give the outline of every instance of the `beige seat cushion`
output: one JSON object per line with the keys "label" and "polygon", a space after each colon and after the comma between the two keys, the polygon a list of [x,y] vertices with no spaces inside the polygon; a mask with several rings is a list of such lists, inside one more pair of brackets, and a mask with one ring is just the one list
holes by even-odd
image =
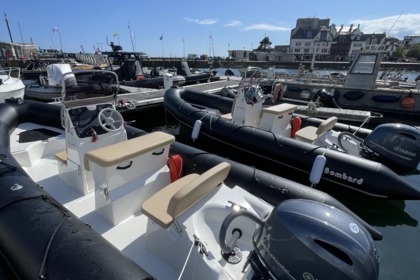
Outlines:
{"label": "beige seat cushion", "polygon": [[154,195],[149,198],[143,203],[141,208],[143,213],[151,219],[162,227],[167,228],[173,221],[173,217],[169,213],[168,208],[170,201],[175,194],[176,193],[187,184],[195,179],[200,175],[196,174],[191,174],[177,180],[161,190]]}
{"label": "beige seat cushion", "polygon": [[217,186],[225,180],[231,168],[230,164],[223,162],[200,175],[195,174],[191,174],[177,180],[153,195],[142,204],[142,212],[152,220],[164,228],[168,228],[172,224],[173,220],[197,203],[202,198],[217,188]]}
{"label": "beige seat cushion", "polygon": [[283,103],[274,106],[266,107],[263,108],[260,113],[260,119],[264,113],[270,114],[278,116],[283,115],[287,113],[293,113],[293,111],[299,106],[287,103]]}
{"label": "beige seat cushion", "polygon": [[62,150],[64,151],[57,152],[55,155],[56,160],[61,163],[65,165],[67,164],[67,159],[68,155],[66,150]]}
{"label": "beige seat cushion", "polygon": [[317,133],[319,135],[321,135],[326,132],[332,129],[335,125],[337,121],[337,117],[330,117],[321,123],[318,128]]}
{"label": "beige seat cushion", "polygon": [[337,121],[337,117],[330,117],[322,122],[319,126],[318,128],[311,126],[305,127],[297,131],[295,135],[296,139],[298,139],[307,142],[312,143],[315,141],[322,135],[333,128],[335,125]]}
{"label": "beige seat cushion", "polygon": [[85,154],[84,159],[84,165],[86,170],[90,170],[89,162],[93,162],[102,167],[109,167],[137,157],[141,155],[149,152],[174,142],[175,138],[174,136],[160,131],[156,131],[142,136],[137,137],[91,151]]}
{"label": "beige seat cushion", "polygon": [[295,134],[295,138],[302,141],[312,143],[318,138],[318,136],[316,132],[318,128],[313,126],[308,126],[298,130]]}

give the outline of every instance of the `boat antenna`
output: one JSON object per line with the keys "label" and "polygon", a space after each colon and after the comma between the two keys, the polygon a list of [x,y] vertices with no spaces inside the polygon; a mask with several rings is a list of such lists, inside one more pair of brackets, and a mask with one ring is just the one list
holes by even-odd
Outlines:
{"label": "boat antenna", "polygon": [[386,34],[388,36],[391,31],[394,27],[395,25],[396,24],[403,13],[405,11],[402,11],[398,17],[390,28]]}
{"label": "boat antenna", "polygon": [[[381,45],[385,45],[385,41],[387,36],[388,38],[389,34],[394,27],[395,25],[396,24],[403,13],[404,12],[403,10],[394,22],[388,31],[385,33],[385,37],[376,48],[378,50],[380,49]],[[384,49],[385,51],[385,46]]]}

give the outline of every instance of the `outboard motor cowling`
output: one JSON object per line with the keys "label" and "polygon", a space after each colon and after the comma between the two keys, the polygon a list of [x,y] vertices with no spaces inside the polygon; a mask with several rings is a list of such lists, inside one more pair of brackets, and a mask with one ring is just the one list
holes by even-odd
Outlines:
{"label": "outboard motor cowling", "polygon": [[253,239],[255,249],[251,255],[250,260],[251,265],[255,271],[260,272],[266,270],[266,275],[262,275],[263,278],[287,279],[378,279],[379,273],[379,258],[372,238],[365,228],[341,210],[328,205],[313,201],[301,199],[294,199],[285,201],[275,208],[269,217],[255,233]]}
{"label": "outboard motor cowling", "polygon": [[363,143],[363,150],[361,154],[365,157],[379,161],[396,171],[402,172],[416,169],[418,167],[420,160],[420,130],[415,128],[415,127],[403,124],[383,124],[376,127],[366,138]]}
{"label": "outboard motor cowling", "polygon": [[341,109],[341,108],[338,104],[335,99],[335,90],[329,91],[325,89],[319,89],[315,94],[312,100],[320,102],[323,106],[325,105],[329,107],[337,108]]}

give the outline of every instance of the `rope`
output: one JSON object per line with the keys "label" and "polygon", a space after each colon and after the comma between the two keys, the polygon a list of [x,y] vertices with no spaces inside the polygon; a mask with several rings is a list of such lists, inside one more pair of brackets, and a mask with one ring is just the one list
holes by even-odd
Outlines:
{"label": "rope", "polygon": [[46,261],[51,245],[54,238],[59,229],[64,222],[65,220],[66,222],[67,217],[70,217],[66,214],[65,214],[62,220],[56,228],[51,236],[46,248],[42,263],[40,269],[39,274],[39,278],[42,279],[46,279],[46,277],[43,273],[45,266]]}
{"label": "rope", "polygon": [[315,102],[309,102],[307,108],[306,112],[307,112],[308,115],[312,116],[317,114],[317,106]]}

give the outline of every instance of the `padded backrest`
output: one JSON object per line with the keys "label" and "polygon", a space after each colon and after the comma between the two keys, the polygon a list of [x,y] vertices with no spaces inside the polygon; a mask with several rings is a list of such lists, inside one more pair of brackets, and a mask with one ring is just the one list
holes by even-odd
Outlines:
{"label": "padded backrest", "polygon": [[153,221],[162,227],[167,228],[173,223],[174,219],[197,203],[201,199],[212,191],[216,189],[218,185],[224,181],[228,174],[231,168],[230,164],[224,162],[199,175],[195,173],[183,177],[175,181],[148,198],[142,205],[142,212]]}
{"label": "padded backrest", "polygon": [[202,198],[215,189],[220,184],[225,180],[231,168],[230,164],[223,162],[202,174],[197,178],[174,194],[169,203],[168,208],[168,214],[175,218],[185,211],[191,207]]}
{"label": "padded backrest", "polygon": [[335,125],[337,121],[337,117],[330,117],[322,122],[319,126],[316,132],[317,135],[321,135],[326,132],[332,129]]}

